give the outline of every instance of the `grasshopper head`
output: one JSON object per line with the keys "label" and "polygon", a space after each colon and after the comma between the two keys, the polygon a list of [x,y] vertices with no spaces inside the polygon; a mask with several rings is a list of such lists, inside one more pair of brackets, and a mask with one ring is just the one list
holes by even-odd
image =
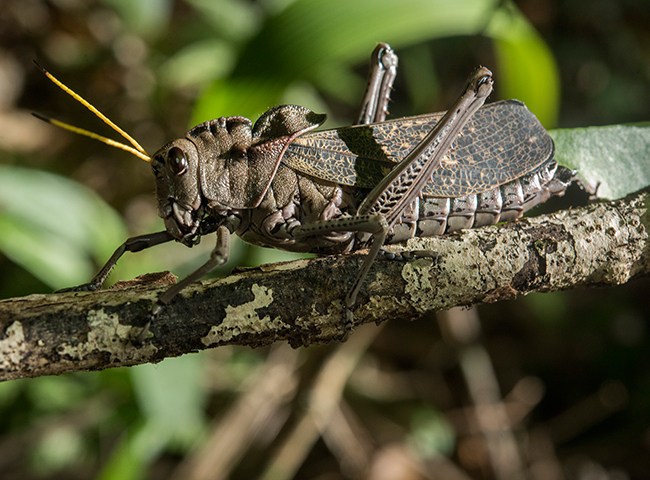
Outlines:
{"label": "grasshopper head", "polygon": [[151,165],[155,178],[158,203],[158,214],[164,221],[167,231],[178,239],[185,237],[193,237],[196,233],[202,217],[201,200],[198,183],[198,152],[195,144],[184,138],[173,141],[161,148],[152,156]]}

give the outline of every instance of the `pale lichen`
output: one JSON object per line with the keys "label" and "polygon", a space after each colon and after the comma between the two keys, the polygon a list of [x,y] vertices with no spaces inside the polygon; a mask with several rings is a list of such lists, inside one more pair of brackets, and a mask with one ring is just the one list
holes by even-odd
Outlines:
{"label": "pale lichen", "polygon": [[[448,308],[475,299],[482,290],[493,290],[509,284],[515,275],[529,259],[528,251],[524,248],[512,248],[509,242],[499,238],[492,230],[485,229],[474,231],[464,231],[462,240],[455,240],[432,238],[416,238],[409,240],[407,250],[423,250],[432,251],[436,256],[435,265],[415,262],[405,264],[402,270],[402,277],[407,283],[405,292],[410,298],[410,303],[421,312]],[[490,249],[482,249],[478,245],[491,243]],[[493,268],[498,264],[508,268]]]}
{"label": "pale lichen", "polygon": [[135,327],[120,324],[118,314],[106,314],[103,309],[90,311],[88,315],[88,322],[89,330],[86,341],[81,341],[73,345],[65,343],[56,348],[60,355],[66,355],[77,360],[83,360],[88,354],[106,352],[110,354],[110,363],[139,363],[149,360],[158,350],[151,342],[138,347],[133,344],[132,340],[139,332],[134,331]]}
{"label": "pale lichen", "polygon": [[221,324],[213,326],[208,333],[208,334],[201,338],[202,343],[207,346],[217,343],[226,342],[242,334],[258,334],[268,331],[275,332],[282,328],[286,328],[286,324],[278,317],[272,320],[268,315],[260,319],[256,310],[270,306],[273,302],[273,294],[272,290],[266,287],[253,284],[251,288],[254,298],[252,301],[236,306],[226,306],[226,314]]}
{"label": "pale lichen", "polygon": [[27,347],[22,324],[16,320],[5,330],[5,338],[0,341],[0,371],[9,371],[16,370],[17,366],[21,364],[23,358],[27,352]]}
{"label": "pale lichen", "polygon": [[405,263],[400,274],[406,283],[404,293],[410,298],[410,302],[416,309],[422,313],[426,312],[424,305],[428,304],[435,295],[435,289],[431,282],[429,269],[432,261],[422,260],[418,260]]}

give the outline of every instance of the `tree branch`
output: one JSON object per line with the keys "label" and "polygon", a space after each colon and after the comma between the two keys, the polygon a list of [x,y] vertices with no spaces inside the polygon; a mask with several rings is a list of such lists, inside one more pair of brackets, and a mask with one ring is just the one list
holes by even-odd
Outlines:
{"label": "tree branch", "polygon": [[[164,358],[227,344],[259,346],[286,339],[293,347],[341,338],[342,300],[364,257],[358,254],[279,263],[238,271],[225,278],[199,282],[186,289],[153,321],[149,338],[141,344],[134,340],[149,318],[152,302],[168,280],[151,275],[102,292],[34,295],[0,301],[0,381],[160,361]],[[405,263],[383,260],[376,261],[360,293],[354,313],[356,324],[399,318],[413,320],[424,313],[464,305],[504,300],[535,291],[546,292],[583,286],[619,285],[650,272],[648,234],[650,219],[646,209],[649,193],[642,192],[616,202],[598,203],[582,208],[436,238],[412,239],[405,250],[432,250],[438,257]]]}

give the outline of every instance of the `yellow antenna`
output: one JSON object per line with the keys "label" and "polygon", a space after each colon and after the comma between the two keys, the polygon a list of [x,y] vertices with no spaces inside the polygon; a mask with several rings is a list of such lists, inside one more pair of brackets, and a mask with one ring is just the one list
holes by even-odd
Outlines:
{"label": "yellow antenna", "polygon": [[48,123],[80,135],[86,136],[94,139],[106,144],[126,151],[148,162],[152,159],[147,154],[141,152],[135,148],[100,135],[65,123],[60,121],[43,116],[32,111],[32,115],[39,119]]}
{"label": "yellow antenna", "polygon": [[108,125],[131,143],[133,147],[127,145],[97,134],[68,124],[57,120],[51,119],[35,113],[33,113],[34,116],[46,122],[69,131],[98,140],[106,144],[126,151],[148,162],[152,159],[139,143],[109,119],[91,104],[82,97],[61,82],[35,61],[35,65],[55,84],[87,108]]}

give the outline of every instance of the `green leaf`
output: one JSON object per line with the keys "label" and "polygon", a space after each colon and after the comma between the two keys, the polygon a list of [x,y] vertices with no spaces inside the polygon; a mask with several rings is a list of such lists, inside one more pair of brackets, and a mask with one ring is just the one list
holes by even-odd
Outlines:
{"label": "green leaf", "polygon": [[229,38],[237,40],[250,37],[258,28],[261,14],[261,10],[256,3],[240,1],[241,0],[185,0],[200,12],[202,18],[211,25],[221,38]]}
{"label": "green leaf", "polygon": [[553,130],[549,132],[556,143],[556,159],[562,165],[579,170],[579,177],[592,186],[598,186],[597,195],[602,198],[613,199],[621,198],[650,185],[650,124],[615,125],[611,126]]}
{"label": "green leaf", "polygon": [[352,2],[348,0],[296,0],[278,15],[270,18],[257,36],[242,53],[241,60],[236,76],[263,71],[270,75],[290,79],[309,77],[318,73],[322,66],[334,62],[344,62],[349,64],[365,59],[378,41],[391,43],[393,47],[409,45],[429,39],[453,35],[479,34],[498,2],[491,0],[458,0],[454,2],[443,0],[356,0]]}
{"label": "green leaf", "polygon": [[454,429],[438,411],[432,408],[418,408],[412,413],[411,424],[411,431],[405,443],[420,457],[425,458],[434,458],[438,456],[449,456],[453,451],[456,440],[456,433]]}
{"label": "green leaf", "polygon": [[284,87],[277,84],[270,77],[263,82],[258,80],[250,79],[233,80],[229,78],[216,81],[211,85],[198,101],[194,108],[191,124],[195,125],[222,116],[244,116],[255,120],[267,109],[277,105]]}
{"label": "green leaf", "polygon": [[193,354],[175,358],[168,358],[156,365],[146,364],[133,367],[129,370],[133,382],[133,386],[139,407],[147,421],[159,425],[160,434],[166,436],[168,441],[173,441],[182,447],[188,447],[196,441],[198,435],[202,432],[204,423],[204,408],[207,401],[207,392],[201,381],[201,377],[203,366],[203,356],[199,354]]}
{"label": "green leaf", "polygon": [[7,257],[27,270],[42,281],[54,289],[63,288],[72,285],[79,284],[90,279],[93,273],[92,263],[87,258],[83,258],[76,247],[55,233],[44,230],[37,225],[3,212],[0,216],[0,249]]}
{"label": "green leaf", "polygon": [[173,2],[170,0],[103,0],[105,4],[109,5],[117,10],[124,21],[129,27],[142,36],[149,38],[153,38],[165,35],[168,29],[170,18],[173,13]]}
{"label": "green leaf", "polygon": [[192,43],[175,54],[160,67],[159,72],[160,82],[172,88],[182,88],[201,85],[208,81],[223,77],[231,71],[234,60],[234,53],[232,48],[225,42],[217,40],[207,40],[199,42]]}
{"label": "green leaf", "polygon": [[559,110],[560,88],[559,70],[552,53],[541,37],[520,12],[513,6],[506,3],[506,7],[498,10],[490,22],[486,32],[493,40],[498,63],[498,71],[495,80],[500,98],[506,99],[515,98],[523,101],[547,129],[556,125]]}
{"label": "green leaf", "polygon": [[[352,64],[366,61],[378,41],[389,42],[395,48],[449,35],[477,34],[483,28],[496,2],[492,0],[462,0],[455,2],[436,0],[411,0],[398,2],[394,0],[333,0],[326,2],[318,0],[296,0],[277,15],[269,17],[256,37],[240,52],[239,61],[232,76],[214,83],[197,102],[193,118],[194,124],[223,115],[240,115],[255,119],[268,108],[277,105],[285,89],[296,81],[307,80],[315,84],[324,91],[330,92],[354,89],[349,72]],[[362,78],[356,86],[358,90],[341,95],[346,99],[359,99],[364,83]]]}
{"label": "green leaf", "polygon": [[100,480],[138,480],[146,478],[146,469],[157,457],[163,449],[168,440],[168,436],[164,432],[164,427],[156,422],[140,422],[131,426],[130,432],[122,438],[118,444],[112,451],[110,457],[97,477]]}
{"label": "green leaf", "polygon": [[155,461],[163,451],[171,446],[186,452],[189,447],[195,444],[204,427],[205,422],[204,411],[207,400],[207,391],[201,380],[203,356],[198,354],[173,358],[169,358],[156,365],[146,364],[133,367],[129,369],[133,387],[140,409],[143,414],[143,420],[131,426],[128,434],[123,437],[98,477],[101,480],[135,480],[146,478],[146,471],[149,465]]}
{"label": "green leaf", "polygon": [[559,96],[556,67],[551,54],[541,38],[519,12],[512,6],[500,7],[500,2],[493,0],[460,0],[453,2],[442,0],[357,0],[353,2],[346,0],[296,0],[276,15],[267,17],[258,34],[241,51],[232,75],[213,83],[204,93],[196,104],[192,122],[196,124],[220,116],[241,115],[254,120],[265,110],[278,104],[285,90],[296,81],[309,81],[321,90],[348,102],[356,103],[361,95],[365,80],[352,71],[352,65],[366,62],[371,51],[379,41],[387,42],[397,49],[438,38],[459,35],[487,34],[494,39],[501,72],[496,72],[504,94],[521,98],[548,126],[555,121]]}
{"label": "green leaf", "polygon": [[88,280],[94,272],[96,263],[104,262],[126,237],[126,230],[120,216],[95,193],[74,181],[45,172],[14,167],[4,166],[0,168],[0,250],[15,262],[55,289],[82,283]]}

